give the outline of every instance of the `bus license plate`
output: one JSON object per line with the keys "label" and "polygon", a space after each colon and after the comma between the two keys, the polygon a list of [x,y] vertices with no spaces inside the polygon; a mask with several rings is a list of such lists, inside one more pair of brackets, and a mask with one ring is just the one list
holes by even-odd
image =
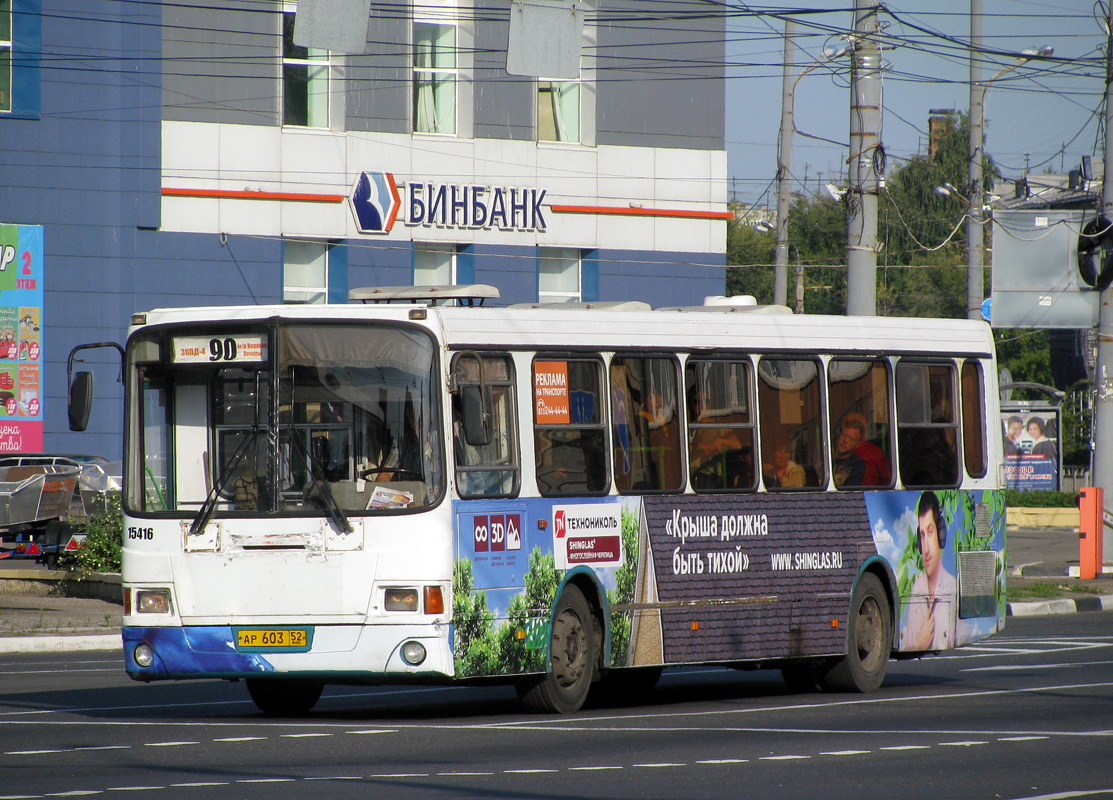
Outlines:
{"label": "bus license plate", "polygon": [[307,629],[242,629],[237,631],[237,648],[292,648],[305,649],[308,644]]}

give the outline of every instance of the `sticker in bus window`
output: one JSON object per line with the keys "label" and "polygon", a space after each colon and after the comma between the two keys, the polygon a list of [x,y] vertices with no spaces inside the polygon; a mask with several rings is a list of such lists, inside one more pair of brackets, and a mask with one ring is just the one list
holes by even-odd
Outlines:
{"label": "sticker in bus window", "polygon": [[571,420],[568,379],[568,364],[564,361],[537,361],[534,365],[534,387],[536,422],[539,425],[570,424]]}
{"label": "sticker in bus window", "polygon": [[173,341],[173,362],[178,363],[251,362],[264,362],[267,357],[267,340],[263,334],[240,334],[233,336],[185,336],[175,337]]}

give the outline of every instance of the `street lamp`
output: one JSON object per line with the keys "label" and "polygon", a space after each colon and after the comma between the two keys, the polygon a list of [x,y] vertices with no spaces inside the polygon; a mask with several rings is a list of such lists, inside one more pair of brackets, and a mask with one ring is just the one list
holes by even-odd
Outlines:
{"label": "street lamp", "polygon": [[982,227],[985,196],[983,181],[982,161],[984,150],[984,108],[987,91],[992,83],[1017,67],[1035,58],[1047,58],[1053,54],[1053,48],[1048,46],[1024,50],[1015,61],[999,70],[989,80],[982,82],[976,79],[978,52],[971,51],[971,102],[969,126],[969,193],[967,223],[967,318],[980,319],[983,299],[984,244]]}

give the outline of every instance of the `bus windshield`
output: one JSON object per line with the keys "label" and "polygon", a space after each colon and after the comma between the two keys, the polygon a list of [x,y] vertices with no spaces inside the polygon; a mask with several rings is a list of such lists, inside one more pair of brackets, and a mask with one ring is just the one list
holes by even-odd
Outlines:
{"label": "bus windshield", "polygon": [[200,329],[160,329],[145,332],[131,341],[132,407],[139,411],[132,428],[130,457],[144,480],[129,482],[129,508],[145,512],[185,512],[201,524],[211,515],[326,514],[344,528],[347,514],[393,513],[435,505],[442,497],[445,482],[433,340],[425,332],[393,326],[288,324],[244,330],[220,324]]}

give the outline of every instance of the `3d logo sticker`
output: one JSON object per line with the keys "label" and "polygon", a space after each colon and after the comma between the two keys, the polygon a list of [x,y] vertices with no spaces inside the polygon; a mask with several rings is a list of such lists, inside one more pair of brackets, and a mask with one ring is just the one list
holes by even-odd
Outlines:
{"label": "3d logo sticker", "polygon": [[366,234],[388,234],[394,226],[401,204],[398,186],[392,173],[377,171],[364,171],[360,175],[355,184],[350,198],[350,202],[359,232]]}

